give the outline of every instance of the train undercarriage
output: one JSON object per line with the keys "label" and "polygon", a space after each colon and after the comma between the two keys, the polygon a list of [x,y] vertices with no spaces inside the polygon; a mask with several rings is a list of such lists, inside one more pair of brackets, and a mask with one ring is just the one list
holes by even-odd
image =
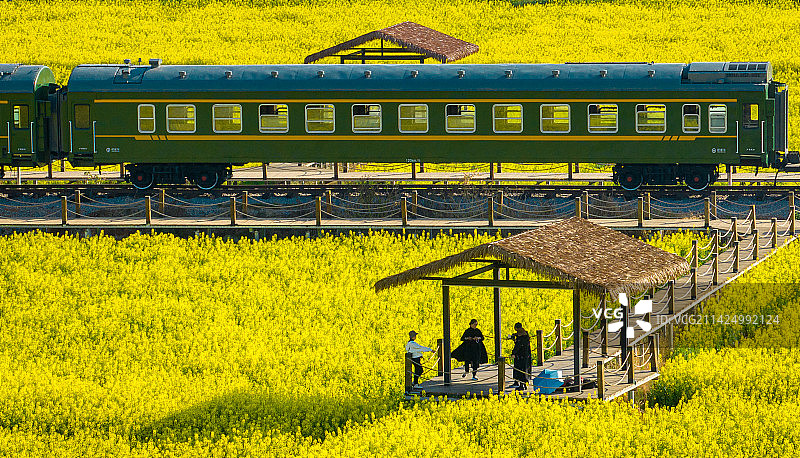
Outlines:
{"label": "train undercarriage", "polygon": [[130,164],[125,166],[127,171],[126,179],[135,187],[142,190],[151,188],[157,184],[184,184],[187,180],[201,189],[206,190],[214,189],[232,177],[232,164]]}
{"label": "train undercarriage", "polygon": [[674,185],[682,182],[690,189],[696,191],[704,190],[719,178],[718,168],[716,164],[618,164],[613,167],[613,181],[626,190],[635,190],[644,184],[651,185]]}

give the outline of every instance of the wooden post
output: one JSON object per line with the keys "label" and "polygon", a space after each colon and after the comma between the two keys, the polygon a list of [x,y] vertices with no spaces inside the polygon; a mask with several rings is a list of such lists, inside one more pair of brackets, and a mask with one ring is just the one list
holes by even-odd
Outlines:
{"label": "wooden post", "polygon": [[796,213],[796,209],[794,205],[793,204],[790,208],[790,235],[795,237],[796,233],[795,229]]}
{"label": "wooden post", "polygon": [[146,225],[151,225],[152,221],[152,214],[151,197],[146,195],[145,200],[145,207]]}
{"label": "wooden post", "polygon": [[334,180],[338,180],[339,178],[339,174],[338,163],[336,162],[333,163]]}
{"label": "wooden post", "polygon": [[714,253],[713,255],[712,253],[712,285],[718,285],[719,279],[719,263],[718,254]]}
{"label": "wooden post", "polygon": [[315,208],[316,224],[317,226],[321,226],[322,217],[321,212],[322,214],[321,207],[322,209],[321,201],[321,197],[317,196],[315,200]]}
{"label": "wooden post", "polygon": [[503,211],[502,207],[504,206],[504,193],[502,189],[498,192],[498,209],[501,216]]}
{"label": "wooden post", "polygon": [[652,219],[651,214],[651,196],[649,192],[646,192],[644,198],[644,218],[648,220]]}
{"label": "wooden post", "polygon": [[734,242],[738,241],[739,240],[737,218],[732,216],[731,221],[732,228],[731,231],[731,238],[732,236]]}
{"label": "wooden post", "polygon": [[[494,340],[495,360],[498,361],[500,357],[502,357],[502,330],[501,323],[502,325],[501,314],[502,310],[501,305],[501,301],[500,288],[496,286],[493,290],[493,296]],[[492,271],[493,280],[495,283],[499,282],[500,276],[500,269],[496,266]]]}
{"label": "wooden post", "polygon": [[669,297],[668,302],[668,315],[672,315],[676,312],[674,311],[675,299],[675,280],[668,280],[668,293]]}
{"label": "wooden post", "polygon": [[623,363],[622,366],[623,368],[627,364],[626,359],[628,357],[627,352],[629,348],[628,345],[627,328],[629,324],[629,304],[628,306],[620,304],[620,307],[622,311],[622,327],[620,331],[620,342],[621,354],[620,358]]}
{"label": "wooden post", "polygon": [[405,384],[405,388],[406,392],[410,391],[413,385],[413,374],[412,353],[408,352],[410,353],[405,353],[404,358],[405,377],[404,378]]}
{"label": "wooden post", "polygon": [[588,200],[589,196],[588,195],[588,191],[583,191],[582,196],[583,218],[588,219],[589,217],[589,209]]}
{"label": "wooden post", "polygon": [[727,184],[728,186],[732,186],[732,165],[728,164],[726,164],[727,180]]}
{"label": "wooden post", "polygon": [[488,223],[489,227],[494,226],[494,199],[492,195],[488,199]]}
{"label": "wooden post", "polygon": [[408,219],[407,208],[407,200],[405,196],[401,198],[401,214],[402,226],[407,226]]}
{"label": "wooden post", "polygon": [[734,257],[733,272],[738,272],[739,270],[740,249],[739,244],[740,243],[738,240],[733,242],[734,246]]}
{"label": "wooden post", "polygon": [[573,180],[573,172],[572,163],[568,163],[568,180]]}
{"label": "wooden post", "polygon": [[711,196],[711,213],[714,219],[718,219],[717,210],[717,193],[716,191],[712,191]]}
{"label": "wooden post", "polygon": [[236,202],[236,198],[234,197],[230,197],[230,224],[233,226],[237,225],[236,224],[237,219]]}
{"label": "wooden post", "polygon": [[708,228],[709,226],[710,228],[710,219],[711,215],[710,210],[710,199],[705,197],[704,202],[704,227]]}
{"label": "wooden post", "polygon": [[628,375],[627,382],[630,384],[634,383],[634,369],[635,365],[633,359],[634,354],[632,346],[627,346],[627,354],[629,358],[627,364],[627,377]]}
{"label": "wooden post", "polygon": [[697,295],[698,285],[697,286],[698,279],[697,270],[694,266],[690,269],[691,279],[691,299],[696,299]]}
{"label": "wooden post", "polygon": [[443,339],[437,339],[437,376],[440,377],[442,376],[444,371],[443,344]]}
{"label": "wooden post", "polygon": [[582,358],[583,360],[582,364],[582,368],[589,368],[589,331],[585,329],[582,333],[582,346],[583,354]]}
{"label": "wooden post", "polygon": [[644,208],[643,197],[639,196],[637,200],[637,211],[638,227],[643,227],[644,212]]}
{"label": "wooden post", "polygon": [[648,352],[650,356],[650,368],[652,372],[657,372],[658,368],[658,362],[657,347],[655,343],[655,339],[654,335],[648,335]]}
{"label": "wooden post", "polygon": [[719,254],[720,240],[719,234],[719,230],[715,229],[712,232],[712,244],[711,248],[713,254]]}
{"label": "wooden post", "polygon": [[556,339],[555,346],[555,355],[558,356],[562,354],[563,348],[563,339],[562,326],[561,319],[555,319],[555,335]]}
{"label": "wooden post", "polygon": [[124,178],[124,165],[125,164],[121,163],[119,165],[119,178]]}
{"label": "wooden post", "polygon": [[159,193],[159,211],[161,214],[165,214],[165,190],[160,188]]}
{"label": "wooden post", "polygon": [[[47,175],[48,178],[53,178],[52,162],[48,162]],[[122,178],[122,175],[121,176]]]}
{"label": "wooden post", "polygon": [[418,190],[417,192],[416,190],[412,192],[412,213],[417,214],[418,212]]}
{"label": "wooden post", "polygon": [[489,177],[490,181],[494,181],[495,179],[494,167],[494,163],[489,163]]}
{"label": "wooden post", "polygon": [[247,214],[249,203],[249,191],[243,191],[242,202],[241,208],[242,208],[241,212],[245,215]]}
{"label": "wooden post", "polygon": [[795,192],[793,191],[791,191],[788,198],[789,204],[790,207],[795,206]]}
{"label": "wooden post", "polygon": [[575,216],[579,218],[580,218],[582,214],[582,210],[581,208],[582,206],[580,197],[575,197]]}
{"label": "wooden post", "polygon": [[497,361],[498,372],[497,383],[498,383],[497,388],[497,394],[504,393],[505,389],[505,357],[501,357]]}
{"label": "wooden post", "polygon": [[579,350],[581,347],[581,320],[580,297],[580,292],[577,288],[573,288],[573,346],[574,350],[573,373],[577,376],[579,376],[581,367],[581,353]]}
{"label": "wooden post", "polygon": [[443,320],[443,371],[444,385],[450,385],[452,368],[451,363],[451,351],[450,344],[451,340],[450,329],[450,301],[449,286],[445,285],[442,285],[442,294],[443,312],[442,316]]}
{"label": "wooden post", "polygon": [[753,240],[752,260],[758,260],[759,258],[760,246],[760,235],[757,231],[752,234]]}
{"label": "wooden post", "polygon": [[420,162],[420,173],[425,173],[425,169],[424,162]]}
{"label": "wooden post", "polygon": [[266,163],[262,163],[261,165],[262,175],[262,180],[265,181],[266,181],[268,176],[267,171],[267,165]]}
{"label": "wooden post", "polygon": [[60,172],[65,172],[65,161],[66,160],[62,159],[60,161]]}
{"label": "wooden post", "polygon": [[651,356],[652,354],[653,361],[651,364],[651,370],[655,371],[659,371],[660,361],[660,355],[659,334],[654,334],[650,336],[653,339]]}
{"label": "wooden post", "polygon": [[751,234],[755,234],[757,232],[756,221],[756,205],[751,205],[751,225],[750,230],[751,228]]}
{"label": "wooden post", "polygon": [[574,169],[575,173],[580,173],[580,163],[575,162],[577,163],[573,164],[575,165]]}
{"label": "wooden post", "polygon": [[497,163],[497,173],[502,173],[502,163],[498,162],[500,163]]}
{"label": "wooden post", "polygon": [[776,249],[777,245],[777,218],[771,218],[771,247]]}
{"label": "wooden post", "polygon": [[543,330],[536,330],[537,347],[536,358],[536,366],[542,366],[544,359],[544,347]]}
{"label": "wooden post", "polygon": [[332,194],[331,190],[327,190],[325,193],[326,203],[327,212],[330,216],[331,215],[333,214],[332,195]]}
{"label": "wooden post", "polygon": [[411,176],[412,180],[416,180],[417,178],[417,174],[416,163],[412,162],[411,165]]}
{"label": "wooden post", "polygon": [[699,265],[698,243],[699,242],[695,239],[696,240],[692,240],[692,249],[691,247],[692,256],[691,267],[697,269]]}
{"label": "wooden post", "polygon": [[62,225],[66,225],[68,220],[68,214],[67,197],[62,195],[61,200],[61,207]]}
{"label": "wooden post", "polygon": [[81,191],[76,189],[75,194],[75,213],[76,217],[79,217],[81,212]]}
{"label": "wooden post", "polygon": [[604,398],[604,388],[605,384],[604,377],[604,366],[602,360],[598,360],[596,363],[597,371],[597,377],[596,381],[597,385],[597,395],[598,399],[603,400]]}
{"label": "wooden post", "polygon": [[605,357],[608,353],[608,331],[606,313],[606,295],[605,292],[601,298],[600,307],[602,314],[600,319],[601,329],[601,354]]}

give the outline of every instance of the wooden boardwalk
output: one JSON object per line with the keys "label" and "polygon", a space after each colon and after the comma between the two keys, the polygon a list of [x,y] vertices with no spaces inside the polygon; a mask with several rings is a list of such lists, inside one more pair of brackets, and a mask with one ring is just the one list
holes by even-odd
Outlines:
{"label": "wooden boardwalk", "polygon": [[[736,248],[732,239],[731,224],[718,221],[713,225],[720,230],[720,244],[724,249],[718,256],[717,285],[713,284],[714,274],[713,254],[704,261],[698,258],[697,280],[693,298],[693,282],[691,274],[675,280],[673,298],[673,313],[669,313],[670,292],[668,287],[657,290],[653,298],[653,311],[648,318],[653,327],[648,333],[636,328],[635,337],[627,342],[633,347],[633,383],[628,382],[629,376],[625,369],[617,369],[622,365],[620,335],[609,333],[607,351],[605,356],[601,349],[602,336],[600,327],[594,326],[589,335],[588,362],[580,372],[585,379],[597,382],[597,361],[603,361],[604,370],[603,399],[610,400],[632,392],[638,387],[657,378],[659,372],[651,370],[649,337],[658,335],[657,355],[669,351],[676,321],[684,314],[695,311],[698,306],[745,272],[796,238],[789,233],[789,222],[778,222],[776,247],[772,247],[773,227],[770,221],[758,221],[756,225],[758,233],[758,259],[753,259],[754,236],[748,224],[738,226],[739,242],[738,270],[734,271]],[[454,398],[514,392],[508,387],[513,380],[512,369],[506,366],[503,389],[499,391],[497,364],[490,364],[482,367],[478,374],[478,381],[472,381],[471,377],[461,378],[461,368],[453,370],[452,383],[445,386],[443,376],[433,376],[421,383],[418,389],[407,394],[407,398],[444,396]],[[560,370],[565,378],[573,375],[573,346],[565,348],[560,356],[554,356],[546,360],[542,366],[535,366],[536,352],[533,331],[531,331],[534,360],[532,374],[536,375],[544,369]],[[590,397],[598,398],[599,391],[594,387],[578,392],[546,395],[542,397],[558,398],[563,397],[578,400],[584,400]],[[518,392],[521,396],[539,396],[530,385],[528,391]],[[644,317],[631,315],[631,323]],[[582,348],[583,355],[588,353]]]}

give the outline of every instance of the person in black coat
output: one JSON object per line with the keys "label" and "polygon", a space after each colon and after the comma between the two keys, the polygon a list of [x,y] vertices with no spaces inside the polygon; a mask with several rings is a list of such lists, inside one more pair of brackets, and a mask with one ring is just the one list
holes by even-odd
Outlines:
{"label": "person in black coat", "polygon": [[466,376],[469,372],[471,366],[473,375],[472,379],[477,381],[477,370],[480,364],[488,363],[488,355],[483,341],[484,337],[482,333],[477,327],[477,319],[471,319],[469,326],[462,335],[461,339],[462,343],[457,348],[451,352],[451,356],[456,360],[465,362],[464,366],[465,371],[461,378]]}
{"label": "person in black coat", "polygon": [[512,352],[514,369],[513,373],[514,383],[511,387],[521,390],[527,390],[527,374],[530,369],[532,360],[530,342],[530,337],[527,331],[523,328],[521,323],[517,322],[514,326],[516,332],[509,337],[514,341],[514,346]]}

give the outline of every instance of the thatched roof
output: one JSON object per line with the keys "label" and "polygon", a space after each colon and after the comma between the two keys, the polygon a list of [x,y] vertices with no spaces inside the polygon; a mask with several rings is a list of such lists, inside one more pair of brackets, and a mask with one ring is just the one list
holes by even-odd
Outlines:
{"label": "thatched roof", "polygon": [[404,284],[457,267],[476,258],[492,258],[500,260],[511,266],[540,274],[554,281],[596,294],[607,291],[613,295],[622,292],[634,294],[676,278],[688,271],[690,266],[684,258],[652,246],[614,230],[598,225],[581,218],[574,217],[496,241],[479,245],[459,253],[380,280],[374,285],[377,291]]}
{"label": "thatched roof", "polygon": [[[411,51],[416,52],[445,63],[461,59],[478,51],[478,46],[413,22],[405,22],[371,32],[310,55],[303,60],[307,64],[374,40],[381,39],[397,44]],[[391,61],[391,56],[386,58]]]}

